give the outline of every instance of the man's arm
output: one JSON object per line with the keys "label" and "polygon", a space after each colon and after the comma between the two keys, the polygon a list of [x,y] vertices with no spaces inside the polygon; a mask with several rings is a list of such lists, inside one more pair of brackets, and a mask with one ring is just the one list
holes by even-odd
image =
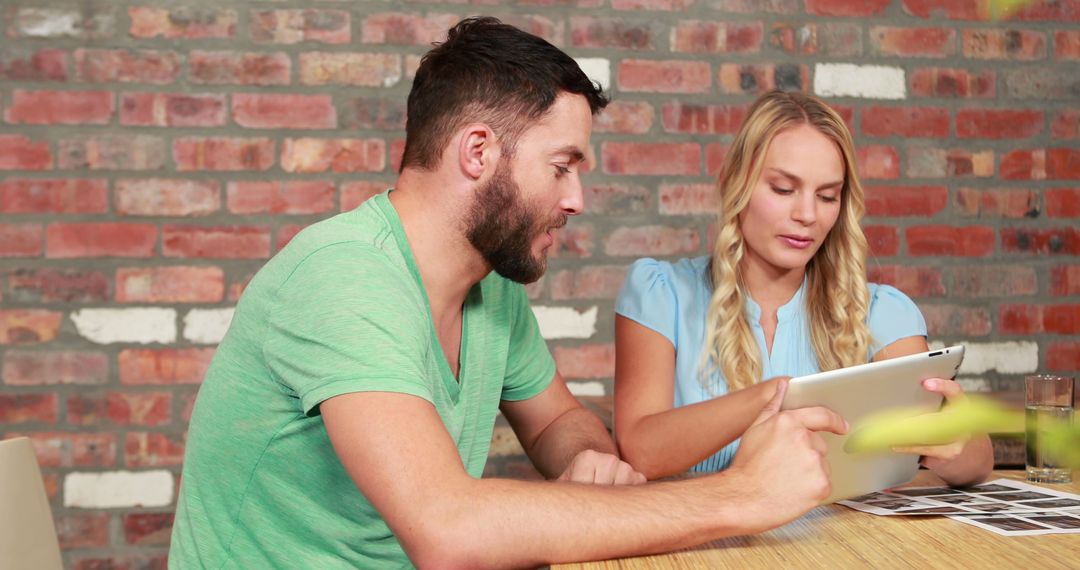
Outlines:
{"label": "man's arm", "polygon": [[823,441],[814,431],[824,429],[841,433],[846,429],[842,419],[822,407],[779,412],[783,386],[745,436],[740,452],[727,472],[685,481],[644,485],[608,486],[472,478],[465,472],[455,447],[432,405],[419,397],[385,392],[349,393],[326,400],[320,407],[334,449],[359,488],[381,514],[417,567],[470,568],[534,566],[548,563],[592,560],[666,551],[726,536],[759,532],[790,521],[819,503],[829,492]]}
{"label": "man's arm", "polygon": [[547,477],[578,482],[609,484],[643,483],[644,477],[618,458],[614,443],[603,424],[596,415],[583,407],[568,390],[561,376],[557,371],[550,384],[543,392],[529,399],[518,401],[503,401],[501,408],[533,464]]}

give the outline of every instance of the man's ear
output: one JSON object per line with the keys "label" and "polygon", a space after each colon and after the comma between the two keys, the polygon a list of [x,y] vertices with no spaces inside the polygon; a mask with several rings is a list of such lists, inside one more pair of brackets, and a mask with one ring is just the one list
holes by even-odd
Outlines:
{"label": "man's ear", "polygon": [[485,123],[471,123],[459,131],[458,146],[458,163],[462,173],[473,181],[479,180],[487,169],[494,166],[499,158],[500,149],[493,132]]}

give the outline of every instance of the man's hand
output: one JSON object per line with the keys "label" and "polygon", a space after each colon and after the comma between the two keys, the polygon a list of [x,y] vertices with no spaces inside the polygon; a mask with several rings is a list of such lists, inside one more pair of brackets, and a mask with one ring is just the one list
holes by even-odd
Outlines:
{"label": "man's hand", "polygon": [[841,435],[847,432],[847,423],[837,414],[823,407],[815,407],[779,411],[788,383],[788,379],[777,379],[775,394],[740,440],[740,446],[729,470],[745,491],[748,504],[747,519],[757,521],[749,525],[763,531],[787,523],[820,504],[831,492],[828,464],[824,457],[828,447],[817,431],[827,431]]}
{"label": "man's hand", "polygon": [[608,485],[641,484],[646,482],[646,476],[634,470],[631,466],[614,455],[591,450],[584,450],[575,455],[570,464],[556,480],[591,484]]}

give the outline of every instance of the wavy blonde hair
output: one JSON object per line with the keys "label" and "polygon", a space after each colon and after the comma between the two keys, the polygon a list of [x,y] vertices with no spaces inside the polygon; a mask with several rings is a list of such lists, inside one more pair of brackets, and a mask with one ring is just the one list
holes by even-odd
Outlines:
{"label": "wavy blonde hair", "polygon": [[771,90],[753,104],[724,159],[716,186],[719,197],[718,233],[709,268],[713,291],[706,315],[705,353],[703,357],[702,382],[707,385],[710,370],[720,369],[731,392],[759,382],[763,370],[760,355],[745,309],[747,294],[741,271],[745,245],[738,217],[747,206],[761,175],[765,155],[772,140],[779,132],[804,124],[810,125],[835,143],[843,158],[845,171],[839,218],[807,266],[807,293],[805,301],[809,314],[811,340],[821,371],[867,362],[871,340],[866,321],[869,303],[865,267],[868,245],[859,223],[864,213],[864,194],[856,173],[853,139],[842,118],[822,101],[810,95]]}

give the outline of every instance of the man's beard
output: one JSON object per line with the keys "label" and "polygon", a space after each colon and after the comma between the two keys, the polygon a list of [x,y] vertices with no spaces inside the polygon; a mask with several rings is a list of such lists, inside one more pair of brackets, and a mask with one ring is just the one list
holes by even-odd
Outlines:
{"label": "man's beard", "polygon": [[541,225],[538,221],[539,216],[521,202],[519,188],[513,181],[507,159],[501,159],[491,180],[477,191],[467,219],[466,236],[494,271],[503,277],[522,284],[533,283],[546,272],[546,256],[542,254],[534,257],[531,250],[532,243],[539,234],[550,229],[565,226],[567,219],[566,214]]}

